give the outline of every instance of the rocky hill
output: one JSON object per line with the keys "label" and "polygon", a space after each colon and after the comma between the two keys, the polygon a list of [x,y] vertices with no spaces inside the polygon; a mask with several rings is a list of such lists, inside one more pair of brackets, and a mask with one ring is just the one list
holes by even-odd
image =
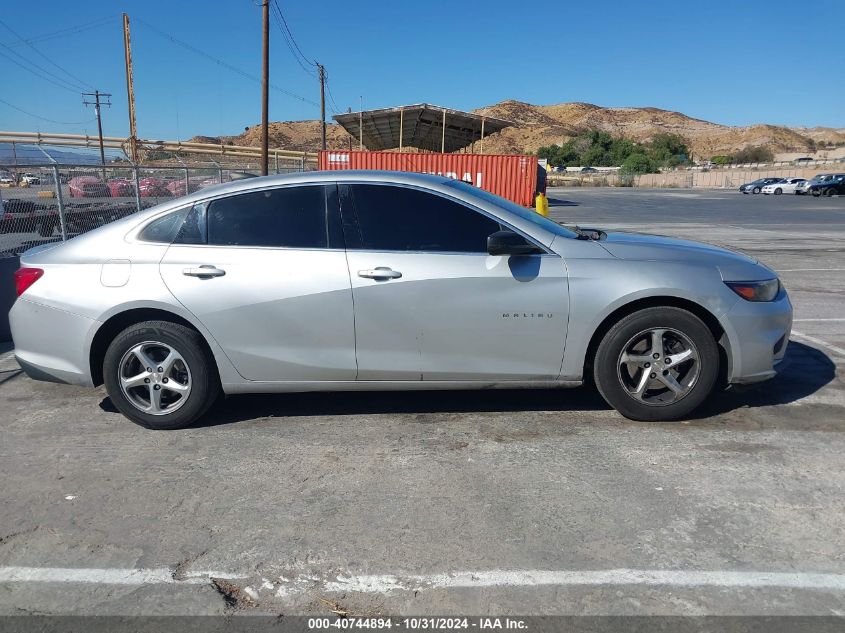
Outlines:
{"label": "rocky hill", "polygon": [[[533,152],[543,145],[560,144],[583,130],[598,129],[636,141],[646,141],[661,132],[676,133],[684,138],[696,159],[706,159],[714,155],[728,154],[749,146],[766,146],[775,153],[809,151],[813,143],[845,144],[845,128],[794,128],[764,124],[742,127],[728,126],[693,118],[677,112],[648,107],[634,108],[607,108],[585,103],[567,103],[539,106],[513,100],[508,100],[473,111],[511,121],[516,125],[490,136],[484,140],[484,153],[518,153]],[[270,123],[270,146],[315,152],[320,146],[320,128],[318,120]],[[252,126],[239,135],[219,137],[194,137],[194,141],[260,146],[260,127]],[[349,147],[350,138],[340,126],[333,123],[327,126],[327,144],[332,150]]]}

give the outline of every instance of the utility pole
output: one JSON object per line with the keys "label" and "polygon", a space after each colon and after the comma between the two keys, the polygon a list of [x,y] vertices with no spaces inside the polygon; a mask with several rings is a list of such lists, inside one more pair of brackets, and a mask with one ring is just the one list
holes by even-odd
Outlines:
{"label": "utility pole", "polygon": [[123,13],[123,28],[125,60],[126,81],[128,104],[129,126],[130,134],[129,139],[130,159],[133,163],[137,163],[137,136],[135,106],[134,83],[132,66],[129,19],[128,14]]}
{"label": "utility pole", "polygon": [[262,46],[262,111],[261,134],[261,172],[264,176],[268,175],[268,165],[269,159],[268,151],[269,143],[268,138],[269,126],[268,127],[269,92],[269,0],[262,0],[262,19],[263,23]]}
{"label": "utility pole", "polygon": [[359,98],[359,150],[363,152],[363,98],[361,95]]}
{"label": "utility pole", "polygon": [[326,126],[325,103],[325,70],[323,65],[318,63],[320,86],[321,117],[321,130],[322,150],[327,150],[326,137]]}
{"label": "utility pole", "polygon": [[112,104],[108,101],[101,103],[100,98],[109,99],[112,95],[108,93],[102,93],[97,90],[93,93],[83,93],[83,97],[95,97],[93,102],[82,99],[85,106],[94,105],[98,126],[99,140],[101,163],[103,166],[103,179],[106,179],[104,147],[102,126],[101,109],[101,105],[108,106]]}

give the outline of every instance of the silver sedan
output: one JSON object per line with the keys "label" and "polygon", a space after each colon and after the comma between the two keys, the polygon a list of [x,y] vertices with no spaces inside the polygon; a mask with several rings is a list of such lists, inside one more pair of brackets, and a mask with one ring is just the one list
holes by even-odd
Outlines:
{"label": "silver sedan", "polygon": [[772,377],[786,350],[793,309],[774,271],[742,254],[691,241],[563,226],[470,185],[442,177],[401,173],[352,171],[311,173],[248,180],[210,188],[127,217],[63,243],[39,246],[23,254],[16,278],[19,297],[10,312],[17,361],[31,378],[93,387],[104,383],[114,405],[133,421],[151,428],[169,429],[187,426],[205,414],[221,393],[492,388],[573,387],[591,379],[607,402],[629,419],[674,420],[687,416],[720,385],[758,382]]}

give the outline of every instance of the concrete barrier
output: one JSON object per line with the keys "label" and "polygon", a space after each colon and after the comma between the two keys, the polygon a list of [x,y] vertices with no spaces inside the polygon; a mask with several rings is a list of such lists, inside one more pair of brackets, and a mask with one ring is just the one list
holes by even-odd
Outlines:
{"label": "concrete barrier", "polygon": [[18,257],[5,257],[0,259],[0,342],[11,341],[11,335],[8,318],[8,313],[12,306],[16,298],[16,294],[13,273],[19,266],[19,261]]}

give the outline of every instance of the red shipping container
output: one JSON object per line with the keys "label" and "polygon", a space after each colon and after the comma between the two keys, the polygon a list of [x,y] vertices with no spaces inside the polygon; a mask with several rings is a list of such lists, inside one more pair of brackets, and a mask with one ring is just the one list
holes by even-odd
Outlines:
{"label": "red shipping container", "polygon": [[462,180],[526,207],[532,207],[537,192],[544,190],[544,178],[538,189],[538,160],[536,156],[522,155],[453,154],[431,153],[413,153],[328,150],[319,152],[319,170],[377,170],[400,171],[442,175],[450,178]]}

